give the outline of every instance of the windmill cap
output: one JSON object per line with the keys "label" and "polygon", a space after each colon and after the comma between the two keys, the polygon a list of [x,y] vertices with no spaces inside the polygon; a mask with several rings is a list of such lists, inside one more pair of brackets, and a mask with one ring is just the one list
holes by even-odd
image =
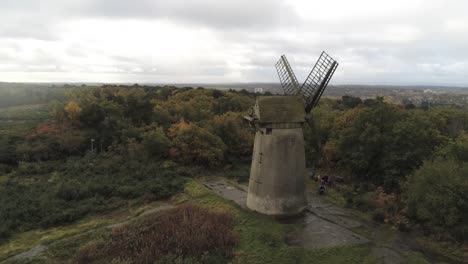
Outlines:
{"label": "windmill cap", "polygon": [[257,118],[259,123],[301,123],[305,122],[305,114],[304,105],[301,97],[297,96],[261,96],[257,98],[256,112]]}

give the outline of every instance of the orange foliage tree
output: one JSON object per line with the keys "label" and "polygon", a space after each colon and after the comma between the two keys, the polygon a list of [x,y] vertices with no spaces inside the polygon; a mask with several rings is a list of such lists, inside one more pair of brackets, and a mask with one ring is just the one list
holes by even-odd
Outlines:
{"label": "orange foliage tree", "polygon": [[74,101],[70,101],[65,107],[64,109],[66,112],[69,119],[74,123],[76,122],[82,110],[80,106]]}

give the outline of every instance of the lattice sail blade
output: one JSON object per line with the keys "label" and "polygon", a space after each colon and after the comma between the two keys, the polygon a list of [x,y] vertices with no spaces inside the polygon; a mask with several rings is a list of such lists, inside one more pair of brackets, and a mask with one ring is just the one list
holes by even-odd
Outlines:
{"label": "lattice sail blade", "polygon": [[323,93],[335,71],[338,66],[337,62],[325,52],[322,53],[306,80],[300,88],[300,92],[305,102],[306,108],[306,113],[309,113],[318,103]]}
{"label": "lattice sail blade", "polygon": [[288,61],[287,60],[285,55],[282,55],[279,61],[275,64],[278,74],[279,78],[285,94],[288,95],[296,95],[299,93],[300,87],[299,89],[299,84],[295,75]]}

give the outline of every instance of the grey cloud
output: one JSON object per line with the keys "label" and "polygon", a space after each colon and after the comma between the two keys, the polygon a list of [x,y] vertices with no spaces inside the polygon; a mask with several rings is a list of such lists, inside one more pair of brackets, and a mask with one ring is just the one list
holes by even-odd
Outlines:
{"label": "grey cloud", "polygon": [[199,0],[195,1],[177,0],[166,1],[160,0],[72,0],[68,1],[54,0],[35,1],[31,0],[8,0],[0,4],[0,12],[4,15],[3,20],[8,22],[0,24],[0,33],[3,37],[18,38],[29,38],[43,40],[56,40],[60,33],[53,30],[53,26],[69,21],[89,18],[110,19],[164,20],[190,27],[205,27],[220,31],[241,29],[246,30],[272,29],[279,27],[287,27],[297,23],[297,15],[292,8],[282,0],[259,0],[255,1],[247,0],[228,1],[210,0]]}
{"label": "grey cloud", "polygon": [[58,40],[58,35],[50,31],[43,25],[32,24],[28,23],[19,23],[12,25],[6,25],[0,26],[0,34],[3,38],[14,39],[35,39],[49,41]]}
{"label": "grey cloud", "polygon": [[181,22],[189,26],[199,25],[216,29],[257,28],[270,28],[280,26],[287,26],[291,21],[295,21],[297,16],[291,7],[279,0],[261,0],[257,1],[245,0],[230,1],[210,0],[191,1],[179,0],[164,1],[138,0],[134,1],[118,0],[105,0],[101,1],[89,1],[81,7],[82,13],[88,15],[111,18],[166,19],[175,22]]}

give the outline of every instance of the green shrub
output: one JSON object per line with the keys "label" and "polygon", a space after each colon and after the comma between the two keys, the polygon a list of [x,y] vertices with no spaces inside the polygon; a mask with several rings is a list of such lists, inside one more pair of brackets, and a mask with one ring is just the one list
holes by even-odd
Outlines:
{"label": "green shrub", "polygon": [[372,214],[372,219],[377,222],[381,223],[384,222],[385,218],[385,212],[381,209],[376,209]]}
{"label": "green shrub", "polygon": [[[21,174],[17,172],[18,179],[13,175],[8,185],[5,185],[0,193],[0,236],[5,238],[12,232],[40,227],[49,227],[72,222],[82,218],[89,214],[113,209],[122,203],[122,199],[133,199],[142,197],[138,200],[153,200],[167,198],[183,189],[185,180],[175,171],[178,167],[162,168],[158,162],[144,161],[132,161],[124,162],[123,158],[113,153],[109,152],[101,155],[91,154],[81,158],[72,158],[63,163],[43,162],[39,164],[29,163],[23,163]],[[55,166],[55,173],[38,176],[27,175],[27,167],[38,168],[49,168]]]}
{"label": "green shrub", "polygon": [[1,223],[0,221],[0,245],[3,239],[4,240],[10,237],[11,233],[11,231],[9,229],[9,225],[5,223]]}
{"label": "green shrub", "polygon": [[353,201],[355,207],[360,210],[365,211],[370,211],[375,209],[375,206],[373,202],[373,193],[369,192],[364,192],[366,193],[361,193],[356,196]]}
{"label": "green shrub", "polygon": [[147,152],[151,157],[158,158],[162,158],[167,157],[171,142],[167,137],[161,127],[157,127],[157,128],[147,131],[143,133],[143,138],[142,143]]}
{"label": "green shrub", "polygon": [[225,176],[229,178],[232,178],[237,180],[240,182],[248,182],[250,175],[250,164],[246,165],[234,165],[234,167],[229,169],[225,172]]}
{"label": "green shrub", "polygon": [[16,172],[18,174],[28,176],[28,175],[32,175],[45,174],[50,173],[56,170],[58,166],[58,163],[53,161],[49,161],[47,162],[19,162]]}
{"label": "green shrub", "polygon": [[88,188],[78,181],[76,180],[69,180],[71,181],[67,181],[60,184],[59,185],[56,192],[56,196],[61,199],[67,201],[77,200],[81,200],[89,197],[90,196],[90,192]]}
{"label": "green shrub", "polygon": [[8,165],[0,163],[0,175],[5,174],[7,174],[11,172],[12,171],[12,167]]}
{"label": "green shrub", "polygon": [[431,162],[427,162],[409,179],[407,192],[409,213],[411,217],[419,222],[428,230],[432,232],[447,233],[459,240],[466,240],[468,237],[468,205],[468,183],[467,179],[468,173],[468,163],[451,160],[446,160],[438,159]]}

